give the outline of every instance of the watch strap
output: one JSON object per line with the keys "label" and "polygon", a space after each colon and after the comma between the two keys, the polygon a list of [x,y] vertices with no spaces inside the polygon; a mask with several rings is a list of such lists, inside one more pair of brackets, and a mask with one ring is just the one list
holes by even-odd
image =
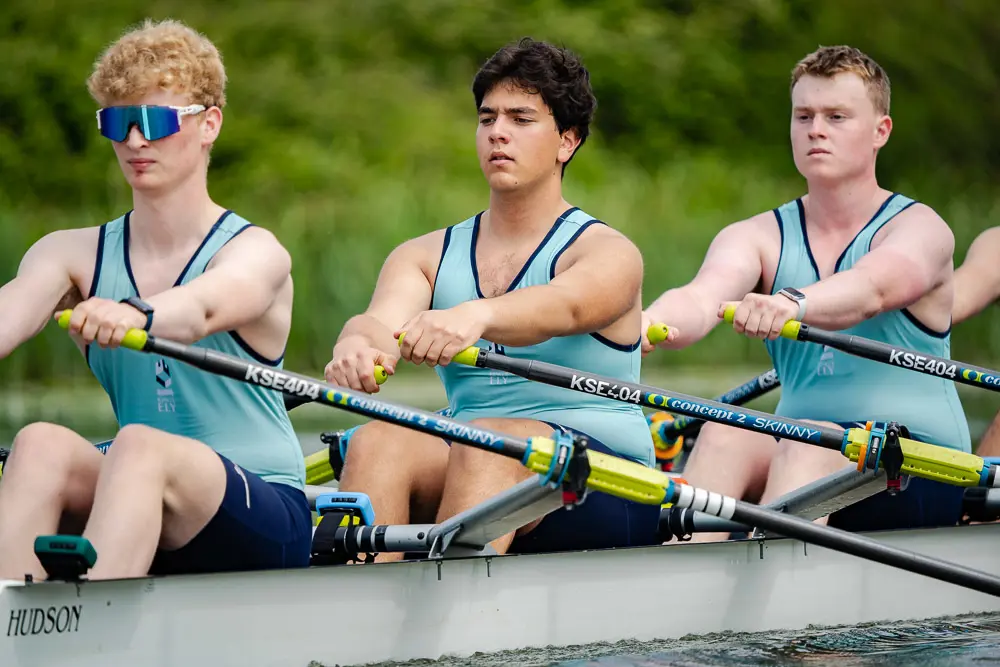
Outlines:
{"label": "watch strap", "polygon": [[794,319],[801,322],[806,312],[806,297],[802,293],[797,291],[794,293],[784,288],[777,293],[797,303],[798,307],[798,312]]}
{"label": "watch strap", "polygon": [[120,302],[129,305],[146,315],[146,322],[143,328],[147,333],[150,329],[153,321],[154,313],[154,309],[146,302],[137,297],[133,296],[120,300]]}

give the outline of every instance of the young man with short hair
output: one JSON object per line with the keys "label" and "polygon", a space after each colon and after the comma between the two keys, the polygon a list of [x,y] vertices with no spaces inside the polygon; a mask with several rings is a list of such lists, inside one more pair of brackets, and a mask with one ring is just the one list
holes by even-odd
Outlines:
{"label": "young man with short hair", "polygon": [[[453,418],[518,436],[549,435],[555,428],[586,435],[591,448],[652,465],[653,445],[641,408],[529,381],[514,375],[449,363],[454,355],[470,345],[481,345],[510,356],[547,361],[633,382],[639,380],[642,260],[638,249],[623,235],[567,202],[562,192],[563,171],[586,139],[596,103],[586,69],[574,53],[546,43],[526,39],[498,50],[476,75],[472,86],[479,122],[474,144],[489,188],[489,208],[458,224],[406,241],[386,259],[367,311],[351,319],[342,329],[325,374],[329,381],[369,392],[378,391],[372,377],[375,363],[393,372],[399,359],[433,366],[444,384]],[[340,489],[368,493],[381,523],[431,522],[452,516],[522,481],[530,475],[518,462],[377,421],[361,427],[351,439]],[[654,542],[659,510],[594,493],[572,512],[561,509],[492,543],[499,553],[628,545]]]}
{"label": "young man with short hair", "polygon": [[151,573],[194,572],[308,566],[312,520],[304,490],[304,461],[280,393],[210,374],[178,362],[118,348],[127,329],[144,328],[154,335],[280,366],[291,320],[292,292],[289,255],[273,235],[213,202],[207,188],[208,155],[222,128],[226,75],[217,49],[208,39],[179,22],[146,22],[111,45],[97,62],[88,87],[99,106],[98,129],[109,140],[133,195],[133,210],[102,226],[56,231],[42,238],[26,253],[15,278],[0,289],[0,318],[9,324],[0,334],[0,358],[40,331],[64,308],[73,309],[69,328],[113,406],[120,428],[106,455],[74,431],[56,424],[34,423],[18,432],[0,484],[0,577],[45,576],[32,548],[36,535],[82,530],[99,554],[90,579],[139,576]]}
{"label": "young man with short hair", "polygon": [[[876,158],[891,134],[889,78],[871,57],[850,46],[823,47],[799,61],[792,74],[790,139],[795,165],[807,182],[807,195],[726,227],[714,238],[699,272],[689,284],[666,292],[647,308],[643,321],[663,321],[675,327],[662,347],[675,349],[697,343],[719,323],[727,306],[735,305],[735,330],[764,340],[783,387],[777,415],[846,427],[862,425],[869,420],[896,421],[908,427],[913,437],[966,452],[970,450],[968,424],[953,383],[815,345],[778,338],[782,326],[793,318],[823,329],[843,331],[941,357],[950,356],[953,233],[932,208],[881,188],[876,177]],[[740,498],[766,503],[850,464],[837,452],[716,424],[706,424],[682,474],[692,485]],[[893,498],[884,493],[839,513],[845,524],[864,528],[928,525],[957,521],[961,491],[914,478],[907,491]],[[698,534],[696,540],[718,540],[719,534]],[[644,339],[647,354],[653,347]]]}

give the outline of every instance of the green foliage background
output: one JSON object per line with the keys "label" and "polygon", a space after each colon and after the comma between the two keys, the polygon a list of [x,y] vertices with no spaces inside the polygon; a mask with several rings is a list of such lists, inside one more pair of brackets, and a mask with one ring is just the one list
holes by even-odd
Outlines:
{"label": "green foliage background", "polygon": [[[105,222],[128,210],[131,198],[106,141],[99,137],[85,81],[102,48],[142,18],[179,18],[209,35],[222,50],[230,79],[224,131],[212,157],[211,184],[216,200],[276,233],[292,252],[296,285],[295,317],[286,366],[305,371],[323,368],[342,322],[364,308],[383,258],[396,244],[412,236],[462,220],[485,206],[488,197],[474,155],[475,111],[469,85],[477,67],[498,47],[525,34],[558,42],[580,51],[590,69],[600,104],[593,136],[566,173],[570,200],[629,234],[642,249],[646,262],[645,301],[693,276],[714,233],[727,223],[772,208],[800,194],[804,185],[788,155],[788,75],[798,58],[822,44],[850,43],[867,51],[886,67],[893,82],[894,135],[879,160],[882,184],[931,204],[954,226],[959,263],[974,236],[1000,219],[993,185],[1000,170],[1000,24],[993,3],[951,0],[816,3],[775,0],[561,0],[515,1],[371,0],[315,2],[183,1],[11,0],[0,10],[0,280],[9,280],[28,245],[50,230]],[[81,379],[89,375],[74,348],[54,326],[0,364],[0,376],[8,386],[29,382]],[[767,365],[763,346],[720,329],[690,350],[649,358],[661,372],[675,366]],[[954,356],[984,363],[1000,358],[993,309],[955,329]]]}

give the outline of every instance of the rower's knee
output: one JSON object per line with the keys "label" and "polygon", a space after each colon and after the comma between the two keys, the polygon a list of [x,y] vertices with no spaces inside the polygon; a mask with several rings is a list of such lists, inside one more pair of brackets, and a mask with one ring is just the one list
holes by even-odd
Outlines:
{"label": "rower's knee", "polygon": [[345,474],[349,471],[366,470],[376,468],[385,471],[399,468],[399,463],[417,455],[419,447],[410,442],[413,432],[398,426],[378,421],[374,421],[361,426],[351,434],[344,463]]}
{"label": "rower's knee", "polygon": [[778,445],[777,451],[771,463],[771,475],[783,474],[787,471],[794,471],[799,474],[807,472],[819,476],[834,472],[848,464],[839,451],[825,449],[796,441],[782,440]]}
{"label": "rower's knee", "polygon": [[107,453],[107,457],[112,466],[127,460],[129,467],[144,465],[163,468],[161,464],[164,453],[163,448],[158,446],[155,441],[161,433],[150,427],[139,424],[129,424],[120,429]]}
{"label": "rower's knee", "polygon": [[715,462],[720,461],[728,462],[747,452],[747,444],[741,441],[742,434],[734,428],[715,423],[705,423],[699,433],[690,458]]}
{"label": "rower's knee", "polygon": [[[499,457],[493,452],[456,443],[451,447],[450,458],[450,467],[461,466],[465,474],[474,474],[479,471],[486,470],[494,471],[498,469],[506,468],[514,470],[523,470],[520,461],[514,460],[504,457]],[[499,418],[478,418],[470,421],[468,425],[498,433],[508,433],[512,430],[510,420]],[[526,433],[521,433],[517,437],[527,438],[531,436]]]}
{"label": "rower's knee", "polygon": [[60,425],[42,422],[37,422],[24,427],[16,435],[13,441],[10,455],[3,471],[8,474],[29,475],[40,475],[50,478],[59,478],[69,474],[71,457],[67,453],[72,444],[71,440],[77,435],[70,430]]}

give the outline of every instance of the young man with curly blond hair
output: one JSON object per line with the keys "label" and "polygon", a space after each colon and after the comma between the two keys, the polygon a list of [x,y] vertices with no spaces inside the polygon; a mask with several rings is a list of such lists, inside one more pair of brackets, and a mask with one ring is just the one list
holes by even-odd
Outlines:
{"label": "young man with curly blond hair", "polygon": [[[714,238],[701,269],[689,284],[667,291],[646,309],[645,321],[664,321],[676,327],[663,347],[675,349],[693,344],[711,332],[729,305],[735,306],[734,329],[764,341],[783,385],[776,413],[783,416],[852,428],[870,420],[895,421],[908,427],[913,437],[966,452],[971,448],[966,418],[953,383],[815,345],[778,338],[784,323],[795,318],[821,329],[838,330],[944,358],[950,354],[954,238],[949,226],[930,207],[881,188],[876,178],[876,157],[891,136],[890,85],[885,71],[869,56],[850,46],[822,47],[799,62],[792,73],[790,135],[794,163],[808,184],[807,194],[778,208],[727,226]],[[839,453],[721,425],[706,424],[683,474],[690,483],[732,496],[766,503],[849,464]],[[914,478],[905,492],[893,497],[883,493],[834,515],[830,523],[860,530],[955,523],[960,511],[961,489]],[[695,539],[717,539],[720,535],[702,534]]]}
{"label": "young man with curly blond hair", "polygon": [[111,45],[97,62],[88,84],[98,106],[97,127],[110,144],[133,194],[133,209],[98,227],[56,231],[39,240],[26,253],[15,278],[0,289],[0,317],[9,324],[0,333],[0,358],[40,331],[57,312],[71,307],[70,331],[112,403],[120,428],[105,455],[73,430],[55,424],[33,423],[18,433],[0,485],[0,577],[45,576],[32,548],[36,535],[80,531],[95,547],[99,557],[89,576],[94,579],[165,573],[308,566],[311,533],[310,510],[304,492],[304,462],[280,394],[243,384],[158,357],[118,348],[126,331],[131,328],[280,367],[291,321],[292,291],[289,255],[274,236],[212,201],[207,188],[208,153],[222,130],[226,77],[220,54],[209,40],[178,21],[146,22]]}

